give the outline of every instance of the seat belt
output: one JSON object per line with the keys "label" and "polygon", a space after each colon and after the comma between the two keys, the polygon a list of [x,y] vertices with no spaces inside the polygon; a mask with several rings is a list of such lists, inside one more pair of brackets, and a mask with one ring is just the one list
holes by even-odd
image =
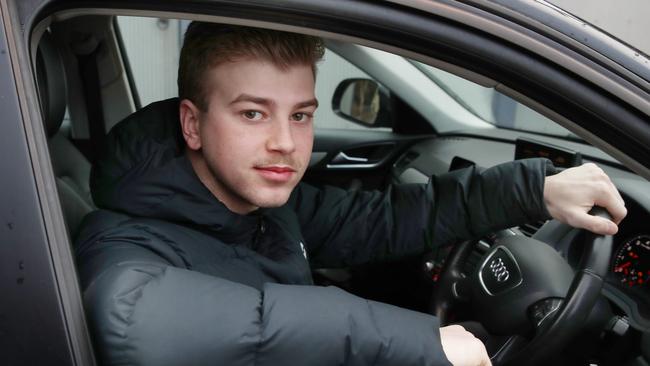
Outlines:
{"label": "seat belt", "polygon": [[[97,56],[102,45],[91,36],[91,39],[84,42],[84,47],[75,47],[77,51],[91,48],[90,52],[75,52],[77,56],[79,71],[81,76],[89,128],[90,141],[93,148],[88,151],[90,155],[89,158],[93,164],[97,157],[97,153],[103,150],[106,140],[106,135],[101,94],[101,87],[97,63]],[[87,47],[90,42],[91,47]]]}

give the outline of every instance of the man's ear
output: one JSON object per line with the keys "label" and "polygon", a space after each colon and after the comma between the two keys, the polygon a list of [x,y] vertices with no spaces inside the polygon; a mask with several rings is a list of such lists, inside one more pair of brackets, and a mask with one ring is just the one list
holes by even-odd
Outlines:
{"label": "man's ear", "polygon": [[193,150],[199,150],[201,147],[200,131],[199,127],[200,111],[196,105],[186,98],[180,101],[179,111],[181,128],[187,147]]}

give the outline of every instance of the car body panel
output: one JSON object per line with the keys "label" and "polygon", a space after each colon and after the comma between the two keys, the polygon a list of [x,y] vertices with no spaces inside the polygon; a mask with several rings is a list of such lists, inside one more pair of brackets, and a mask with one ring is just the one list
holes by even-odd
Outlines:
{"label": "car body panel", "polygon": [[2,245],[0,245],[0,284],[3,294],[0,304],[0,363],[11,364],[17,359],[23,364],[37,364],[46,359],[52,364],[70,364],[72,360],[68,331],[68,324],[63,314],[63,307],[52,262],[50,243],[45,230],[39,198],[44,198],[39,194],[33,174],[32,158],[27,143],[21,105],[17,95],[17,84],[14,78],[15,52],[7,43],[6,30],[7,8],[3,6],[0,33],[0,107],[2,111],[2,125],[3,131],[0,144],[0,169],[5,172],[2,181],[2,204],[0,208]]}

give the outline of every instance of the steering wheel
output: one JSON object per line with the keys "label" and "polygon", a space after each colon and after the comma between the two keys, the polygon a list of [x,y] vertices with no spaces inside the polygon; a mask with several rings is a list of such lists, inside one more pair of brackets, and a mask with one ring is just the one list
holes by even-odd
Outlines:
{"label": "steering wheel", "polygon": [[[581,261],[575,272],[556,250],[544,242],[521,235],[506,235],[496,239],[494,245],[484,254],[471,274],[467,276],[462,275],[463,266],[467,258],[474,249],[476,241],[460,242],[449,254],[439,280],[437,295],[433,300],[433,311],[441,320],[441,325],[446,323],[451,310],[461,302],[469,302],[480,323],[491,335],[504,336],[507,340],[496,353],[490,355],[494,365],[540,365],[545,356],[557,351],[579,332],[587,317],[600,295],[604,278],[607,272],[612,251],[612,236],[602,236],[586,232]],[[580,231],[553,220],[546,224],[541,230],[551,231],[554,236],[576,235]],[[610,219],[609,215],[603,208],[593,208],[590,214]]]}

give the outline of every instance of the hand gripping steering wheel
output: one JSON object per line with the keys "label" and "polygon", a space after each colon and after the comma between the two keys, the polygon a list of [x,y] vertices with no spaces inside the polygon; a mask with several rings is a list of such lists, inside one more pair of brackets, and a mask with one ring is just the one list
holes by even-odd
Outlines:
{"label": "hand gripping steering wheel", "polygon": [[[521,235],[507,236],[496,240],[495,244],[484,254],[475,270],[467,277],[461,275],[463,263],[474,247],[474,242],[464,242],[457,245],[448,257],[438,285],[446,294],[433,299],[433,310],[444,324],[450,312],[458,301],[470,301],[474,314],[489,333],[494,335],[507,336],[507,340],[499,350],[491,356],[494,365],[536,365],[543,361],[544,356],[559,350],[579,332],[587,317],[600,295],[612,252],[612,236],[603,236],[587,233],[583,248],[581,261],[575,272],[558,252],[546,243]],[[573,229],[556,221],[552,221],[546,225],[555,225],[555,229],[575,233],[577,229]],[[593,208],[590,214],[611,219],[605,209]]]}

